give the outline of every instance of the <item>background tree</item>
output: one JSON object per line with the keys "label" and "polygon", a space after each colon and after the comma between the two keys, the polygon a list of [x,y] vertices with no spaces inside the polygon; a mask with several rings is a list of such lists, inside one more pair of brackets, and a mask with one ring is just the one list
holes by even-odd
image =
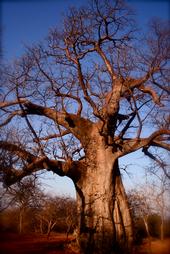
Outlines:
{"label": "background tree", "polygon": [[[122,253],[131,247],[133,236],[131,217],[118,163],[119,158],[125,155],[141,149],[146,156],[151,156],[152,146],[170,150],[168,139],[170,134],[168,119],[169,74],[168,65],[170,48],[169,37],[169,28],[167,23],[155,20],[150,25],[150,31],[143,40],[135,28],[132,15],[127,5],[122,1],[100,1],[94,0],[84,8],[72,8],[65,18],[61,29],[56,28],[52,30],[44,43],[27,49],[25,55],[16,61],[7,76],[0,105],[1,109],[1,125],[3,129],[14,125],[18,128],[21,138],[12,140],[3,136],[0,142],[0,148],[11,153],[17,160],[12,162],[12,167],[3,169],[2,176],[7,185],[11,185],[24,177],[42,169],[49,170],[61,176],[66,175],[73,180],[77,193],[77,201],[79,217],[79,245],[82,253]],[[162,123],[159,127],[151,120],[159,115]],[[153,127],[147,130],[148,125]]]}
{"label": "background tree", "polygon": [[49,238],[52,230],[57,232],[61,232],[66,233],[66,238],[68,238],[68,234],[73,232],[74,229],[77,221],[76,214],[76,210],[75,201],[72,199],[68,197],[53,197],[46,195],[44,198],[42,209],[37,213],[37,217],[40,221],[40,232],[42,233],[46,232],[48,238]]}
{"label": "background tree", "polygon": [[149,216],[152,215],[153,211],[153,209],[152,207],[149,199],[145,192],[141,190],[131,190],[128,196],[129,201],[130,203],[130,207],[132,211],[134,223],[137,227],[137,221],[140,219],[142,219],[145,227],[146,233],[151,247],[151,236],[149,226]]}
{"label": "background tree", "polygon": [[[12,210],[16,210],[15,211],[18,215],[18,220],[17,218],[18,224],[18,229],[19,233],[23,233],[25,224],[30,224],[31,220],[33,216],[33,211],[38,208],[41,201],[40,201],[42,197],[42,192],[38,186],[37,182],[35,177],[28,177],[15,184],[7,189],[3,189],[3,195],[1,199],[4,204],[3,210],[8,207]],[[30,212],[31,209],[31,214]]]}
{"label": "background tree", "polygon": [[[50,237],[50,234],[53,229],[55,226],[61,219],[59,215],[63,214],[63,206],[61,209],[62,203],[62,201],[58,198],[53,198],[49,196],[45,198],[43,208],[42,206],[42,211],[40,212],[38,216],[40,217],[42,225],[42,229],[46,229],[46,233],[48,238]],[[44,227],[43,225],[44,223]],[[43,230],[42,231],[43,233]]]}
{"label": "background tree", "polygon": [[4,231],[24,233],[30,233],[34,232],[44,234],[49,238],[52,231],[60,233],[65,233],[67,241],[69,234],[73,233],[73,232],[76,227],[77,221],[76,204],[75,200],[69,197],[53,197],[49,195],[42,192],[42,190],[37,189],[33,191],[29,183],[28,179],[24,179],[20,185],[20,187],[16,184],[9,189],[4,191],[3,188],[3,197],[1,197],[2,202],[4,205],[3,209],[0,212],[0,224],[2,232]]}
{"label": "background tree", "polygon": [[[147,177],[147,182],[129,191],[128,196],[129,201],[131,210],[132,210],[134,223],[137,228],[138,226],[138,220],[142,218],[145,228],[148,238],[151,236],[158,237],[162,240],[164,239],[165,229],[165,222],[167,222],[170,214],[169,191],[169,182],[167,176],[162,174],[162,171],[158,171],[159,175],[157,175],[154,166],[154,171],[151,167],[149,174],[152,174],[152,177]],[[153,177],[153,172],[155,173]]]}
{"label": "background tree", "polygon": [[162,241],[164,239],[165,229],[165,222],[170,215],[170,203],[169,199],[170,185],[169,177],[167,177],[167,175],[169,176],[169,164],[165,165],[165,160],[163,164],[163,161],[161,167],[166,174],[163,174],[158,165],[153,164],[149,169],[149,176],[151,173],[152,177],[149,185],[149,189],[148,194],[150,194],[150,200],[152,204],[153,209],[160,217],[160,226],[159,235]]}

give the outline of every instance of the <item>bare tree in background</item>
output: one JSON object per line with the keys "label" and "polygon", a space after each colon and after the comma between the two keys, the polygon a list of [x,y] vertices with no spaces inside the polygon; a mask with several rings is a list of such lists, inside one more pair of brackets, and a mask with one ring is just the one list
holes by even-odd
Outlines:
{"label": "bare tree in background", "polygon": [[[6,189],[1,188],[2,192],[1,201],[3,205],[2,206],[1,212],[7,208],[18,209],[18,232],[23,234],[24,230],[24,224],[28,218],[26,218],[26,214],[27,214],[29,210],[39,208],[42,196],[42,192],[38,186],[35,175],[30,177],[24,178],[23,180]],[[32,212],[32,218],[33,216],[33,210]],[[31,217],[30,219],[29,223],[31,221]]]}
{"label": "bare tree in background", "polygon": [[167,188],[167,179],[163,175],[159,177],[159,182],[155,183],[152,184],[151,189],[151,193],[153,201],[155,204],[155,210],[160,216],[161,221],[160,226],[160,239],[163,240],[164,240],[165,227],[166,215],[170,215],[170,207],[168,203],[169,192],[169,188]]}
{"label": "bare tree in background", "polygon": [[[133,233],[130,212],[119,168],[119,158],[141,149],[146,156],[152,157],[152,147],[170,150],[169,138],[170,134],[168,116],[169,76],[168,63],[170,55],[169,28],[167,23],[155,20],[150,25],[150,30],[146,38],[142,38],[135,28],[131,13],[125,3],[121,1],[100,1],[94,0],[84,8],[72,8],[65,18],[61,29],[56,28],[52,30],[44,43],[28,49],[25,55],[16,61],[8,74],[6,81],[2,81],[3,89],[1,105],[1,127],[3,132],[6,128],[18,127],[20,139],[15,138],[12,143],[9,138],[3,135],[0,142],[0,149],[12,153],[19,161],[13,163],[12,167],[2,169],[2,176],[5,183],[10,185],[26,176],[43,169],[53,172],[61,176],[69,176],[74,183],[77,193],[77,202],[79,217],[78,236],[81,253],[128,253],[133,241]],[[159,116],[160,127],[152,120]]]}
{"label": "bare tree in background", "polygon": [[66,234],[66,238],[68,241],[68,237],[69,233],[73,232],[74,229],[76,224],[77,218],[76,209],[75,204],[76,204],[75,200],[72,199],[68,197],[53,197],[46,195],[42,204],[42,208],[37,213],[37,217],[40,223],[40,231],[42,234],[46,232],[48,239],[53,229],[58,232],[65,232]]}
{"label": "bare tree in background", "polygon": [[[151,236],[155,235],[159,236],[161,240],[164,240],[165,226],[165,221],[168,220],[170,214],[169,205],[169,184],[168,179],[166,175],[160,174],[161,175],[156,175],[150,179],[148,178],[146,183],[137,186],[133,189],[129,191],[128,196],[129,203],[130,205],[130,209],[132,210],[133,218],[134,225],[137,226],[139,219],[142,219],[144,225],[148,240],[149,246],[151,252]],[[151,218],[152,215],[157,215],[159,219],[159,225],[156,229],[154,232],[150,224]]]}
{"label": "bare tree in background", "polygon": [[[130,204],[130,208],[132,211],[134,224],[137,224],[137,220],[140,218],[142,219],[148,239],[149,247],[149,252],[151,252],[151,236],[149,226],[149,216],[152,215],[153,211],[152,203],[151,200],[150,193],[146,192],[146,186],[141,186],[144,188],[138,189],[134,189],[130,191],[128,195],[128,199]],[[149,197],[148,195],[149,193]]]}
{"label": "bare tree in background", "polygon": [[160,225],[160,231],[159,235],[161,240],[164,240],[165,227],[165,223],[166,219],[170,216],[170,201],[169,197],[170,189],[170,183],[169,179],[167,175],[169,172],[169,164],[165,165],[165,160],[164,162],[160,160],[162,163],[161,167],[163,167],[163,172],[167,172],[164,175],[160,169],[160,164],[156,165],[155,163],[150,167],[147,168],[148,174],[147,178],[149,179],[149,176],[152,175],[148,188],[148,195],[154,211],[158,214],[159,214],[161,222]]}

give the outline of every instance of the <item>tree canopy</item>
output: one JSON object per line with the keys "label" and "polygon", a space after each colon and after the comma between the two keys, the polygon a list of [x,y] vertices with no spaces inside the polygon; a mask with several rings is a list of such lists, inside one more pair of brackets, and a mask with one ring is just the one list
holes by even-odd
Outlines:
{"label": "tree canopy", "polygon": [[[150,24],[150,32],[141,40],[140,36],[134,25],[133,16],[124,3],[116,1],[112,6],[108,0],[101,3],[94,1],[88,7],[79,9],[73,8],[65,18],[62,28],[55,28],[51,30],[45,42],[27,49],[25,55],[16,61],[10,69],[6,68],[1,79],[3,91],[1,95],[1,137],[0,148],[15,154],[22,169],[18,171],[18,166],[5,172],[21,177],[39,169],[46,168],[56,172],[60,175],[67,174],[67,170],[63,165],[63,161],[76,160],[84,156],[84,149],[88,142],[87,136],[92,126],[96,125],[100,133],[105,139],[106,145],[111,146],[117,151],[117,158],[143,147],[143,152],[150,157],[149,147],[161,147],[169,150],[168,135],[170,134],[169,127],[168,96],[170,92],[169,87],[169,29],[167,23],[156,20]],[[146,131],[145,126],[149,127],[153,131]]]}

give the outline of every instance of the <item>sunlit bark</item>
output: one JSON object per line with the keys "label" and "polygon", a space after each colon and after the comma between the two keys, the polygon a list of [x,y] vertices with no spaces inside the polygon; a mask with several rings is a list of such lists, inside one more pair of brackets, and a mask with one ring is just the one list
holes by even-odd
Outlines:
{"label": "sunlit bark", "polygon": [[76,183],[76,187],[78,198],[78,211],[80,215],[79,226],[79,242],[82,253],[117,253],[121,251],[121,253],[129,253],[132,244],[133,232],[129,208],[120,173],[118,166],[117,159],[115,159],[112,153],[112,149],[109,147],[106,148],[103,142],[103,138],[94,134],[91,137],[90,143],[88,144],[90,148],[87,147],[86,167],[86,171]]}

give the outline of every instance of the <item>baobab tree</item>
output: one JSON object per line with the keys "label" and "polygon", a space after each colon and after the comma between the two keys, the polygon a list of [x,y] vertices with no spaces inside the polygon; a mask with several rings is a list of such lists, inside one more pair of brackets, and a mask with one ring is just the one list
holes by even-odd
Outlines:
{"label": "baobab tree", "polygon": [[[170,48],[168,23],[154,20],[150,25],[150,31],[146,38],[142,38],[134,26],[132,13],[123,1],[100,1],[94,0],[84,8],[71,8],[64,20],[63,25],[50,31],[49,35],[45,42],[33,47],[27,48],[25,55],[17,60],[7,73],[5,80],[1,105],[1,124],[2,130],[15,128],[19,131],[18,138],[14,138],[12,142],[3,135],[0,144],[1,149],[13,154],[19,160],[10,167],[3,168],[3,179],[6,184],[10,185],[28,175],[40,170],[45,169],[61,176],[67,176],[73,180],[77,194],[77,204],[79,216],[78,237],[81,253],[119,253],[131,248],[133,237],[132,223],[127,200],[119,168],[119,158],[141,149],[147,157],[152,155],[152,146],[170,150],[168,140],[170,133],[168,121],[168,98],[170,91],[168,86],[169,78],[168,64]],[[162,124],[160,128],[155,127],[153,120],[159,114]]]}

